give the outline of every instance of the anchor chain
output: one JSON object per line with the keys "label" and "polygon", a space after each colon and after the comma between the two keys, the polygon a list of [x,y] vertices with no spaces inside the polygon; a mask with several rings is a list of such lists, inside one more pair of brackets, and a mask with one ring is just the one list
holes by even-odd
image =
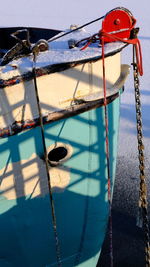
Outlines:
{"label": "anchor chain", "polygon": [[150,245],[149,228],[148,211],[147,190],[146,180],[145,175],[144,154],[143,134],[142,131],[142,118],[141,107],[140,90],[139,73],[138,66],[136,58],[136,49],[134,44],[133,47],[133,70],[134,80],[135,98],[136,114],[137,132],[138,152],[139,163],[140,177],[139,201],[139,217],[138,226],[142,227],[144,232],[145,242],[145,253],[146,267],[150,267]]}

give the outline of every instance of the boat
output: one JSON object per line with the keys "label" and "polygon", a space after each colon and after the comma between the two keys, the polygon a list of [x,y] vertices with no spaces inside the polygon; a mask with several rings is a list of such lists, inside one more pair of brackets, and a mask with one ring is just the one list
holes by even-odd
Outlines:
{"label": "boat", "polygon": [[[109,166],[112,198],[115,176],[120,108],[120,97],[124,90],[124,84],[130,69],[129,65],[121,64],[121,52],[127,46],[127,42],[116,39],[116,31],[112,38],[107,35],[103,46],[99,38],[100,32],[96,35],[91,35],[85,28],[72,25],[71,29],[64,31],[34,28],[0,28],[0,35],[0,140],[0,234],[1,238],[0,245],[0,266],[44,267],[57,266],[69,267],[73,266],[90,267],[96,266],[101,250],[107,227],[109,215],[108,176],[107,170],[108,164],[106,152],[106,118],[108,122],[109,152]],[[126,22],[134,28],[135,21],[129,11],[123,8],[117,8],[107,13],[103,20],[103,28],[107,28],[108,20],[115,27],[120,27],[118,38],[125,38],[130,41],[130,29],[126,30]],[[124,18],[124,27],[120,21],[120,16]],[[106,85],[106,95],[103,94]],[[107,110],[107,119],[104,111]],[[105,52],[103,57],[102,48]]]}

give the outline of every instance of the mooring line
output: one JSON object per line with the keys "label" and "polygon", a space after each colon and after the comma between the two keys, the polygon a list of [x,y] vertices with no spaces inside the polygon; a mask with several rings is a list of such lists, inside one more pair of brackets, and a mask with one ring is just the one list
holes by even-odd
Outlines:
{"label": "mooring line", "polygon": [[82,25],[70,31],[64,33],[64,34],[54,37],[55,38],[51,37],[51,38],[47,40],[47,42],[51,42],[63,37],[74,32],[83,28],[87,26],[100,20],[104,18],[106,16],[102,16],[98,18]]}
{"label": "mooring line", "polygon": [[56,219],[56,213],[54,203],[54,199],[53,199],[51,183],[49,169],[48,157],[47,152],[45,139],[44,132],[43,120],[42,115],[41,108],[38,91],[36,76],[36,52],[33,52],[33,76],[35,92],[37,104],[39,115],[40,125],[42,140],[43,147],[44,153],[44,157],[46,169],[47,178],[48,182],[49,195],[51,206],[52,217],[53,227],[55,237],[56,253],[57,259],[57,263],[59,267],[62,267],[61,255],[60,250],[60,244],[58,236],[57,226]]}
{"label": "mooring line", "polygon": [[110,173],[110,169],[109,144],[109,136],[108,121],[108,117],[107,100],[106,83],[105,66],[105,60],[104,43],[104,36],[101,37],[102,45],[102,58],[103,76],[103,83],[104,101],[104,109],[105,127],[105,135],[106,133],[105,139],[106,157],[107,164],[106,169],[107,167],[107,176],[108,194],[109,212],[109,229],[110,247],[110,266],[113,267],[113,251],[112,234],[112,202],[111,185]]}

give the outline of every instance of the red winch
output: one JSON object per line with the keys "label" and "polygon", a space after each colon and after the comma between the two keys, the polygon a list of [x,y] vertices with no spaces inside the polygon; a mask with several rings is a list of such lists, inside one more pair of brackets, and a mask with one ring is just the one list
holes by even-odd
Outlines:
{"label": "red winch", "polygon": [[127,44],[131,44],[135,46],[136,56],[137,61],[138,71],[140,75],[143,75],[142,58],[141,46],[138,37],[137,39],[137,34],[139,30],[139,28],[135,28],[136,20],[128,9],[120,7],[119,7],[112,10],[106,14],[102,22],[102,27],[100,31],[92,36],[91,36],[76,43],[76,47],[77,46],[81,43],[87,41],[81,49],[82,50],[86,49],[91,43],[94,43],[98,41],[102,47],[102,48],[104,54],[104,44],[106,43],[117,42],[122,42]]}
{"label": "red winch", "polygon": [[[134,27],[136,22],[136,20],[133,16],[130,11],[124,8],[120,7],[121,8],[116,8],[107,13],[104,18],[102,22],[102,28],[99,33],[101,37],[101,34],[106,33],[111,34],[111,38],[106,36],[104,38],[104,42],[108,42],[117,41],[116,37],[122,38],[125,39],[129,39],[131,35],[131,31]],[[113,38],[114,36],[114,40]]]}
{"label": "red winch", "polygon": [[142,58],[141,46],[138,37],[137,39],[137,35],[139,28],[134,28],[136,21],[132,14],[129,10],[119,7],[121,8],[116,8],[107,13],[102,22],[102,28],[99,32],[98,34],[100,42],[100,45],[101,43],[103,47],[105,42],[106,43],[118,41],[134,45],[135,47],[137,64],[138,68],[139,75],[143,75]]}

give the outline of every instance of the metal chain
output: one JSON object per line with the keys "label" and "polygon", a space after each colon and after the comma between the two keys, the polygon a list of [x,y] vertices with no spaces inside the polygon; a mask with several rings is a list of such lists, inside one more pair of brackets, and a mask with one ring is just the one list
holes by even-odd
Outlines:
{"label": "metal chain", "polygon": [[137,131],[138,151],[139,165],[140,175],[140,179],[139,200],[139,215],[140,215],[139,219],[139,223],[142,228],[143,228],[145,240],[145,253],[146,267],[150,267],[150,245],[149,230],[148,209],[147,192],[147,188],[145,176],[144,154],[143,134],[142,131],[142,117],[141,108],[140,89],[139,74],[138,69],[138,65],[135,58],[136,50],[135,45],[133,45],[133,69],[134,81],[135,97],[136,115]]}

